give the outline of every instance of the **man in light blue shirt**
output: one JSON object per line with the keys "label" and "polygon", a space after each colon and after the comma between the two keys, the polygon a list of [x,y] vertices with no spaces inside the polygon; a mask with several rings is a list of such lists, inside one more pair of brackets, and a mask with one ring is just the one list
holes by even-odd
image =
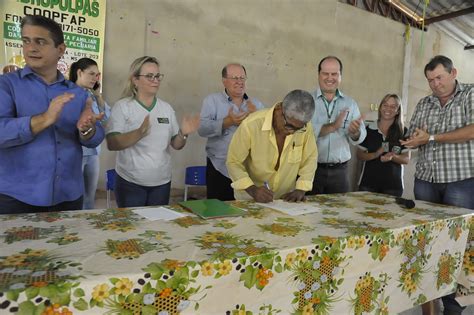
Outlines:
{"label": "man in light blue shirt", "polygon": [[227,153],[229,145],[233,135],[240,124],[249,114],[265,106],[255,98],[250,99],[246,93],[246,70],[242,64],[232,63],[225,66],[222,70],[222,80],[225,90],[222,92],[211,94],[204,99],[200,117],[200,125],[198,132],[200,136],[208,138],[206,146],[207,160],[206,180],[207,186],[207,199],[233,200],[235,195],[231,186],[232,181],[229,177],[226,165]]}
{"label": "man in light blue shirt", "polygon": [[96,115],[91,111],[92,101],[85,90],[65,79],[57,69],[57,64],[66,49],[61,26],[52,20],[41,16],[24,16],[21,25],[21,33],[23,45],[23,53],[27,66],[23,69],[0,77],[0,214],[82,209],[83,181],[81,172],[82,152],[81,146],[96,147],[104,138],[104,131],[99,122],[103,115]]}
{"label": "man in light blue shirt", "polygon": [[366,131],[357,103],[351,98],[343,94],[338,88],[341,82],[343,65],[341,61],[336,56],[327,56],[321,60],[318,66],[318,77],[319,87],[313,94],[316,105],[316,109],[312,121],[318,149],[318,166],[314,178],[312,191],[307,195],[318,194],[343,193],[349,191],[348,162],[351,158],[350,144],[356,145],[362,142],[366,136]]}

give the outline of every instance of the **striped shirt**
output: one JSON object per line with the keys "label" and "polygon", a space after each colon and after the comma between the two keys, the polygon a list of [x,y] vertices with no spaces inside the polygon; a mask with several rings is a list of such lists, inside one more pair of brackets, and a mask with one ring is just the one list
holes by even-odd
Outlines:
{"label": "striped shirt", "polygon": [[[433,95],[427,96],[420,100],[416,107],[410,122],[409,135],[413,134],[416,128],[424,129],[426,127],[429,134],[434,135],[449,132],[469,125],[474,123],[474,84],[462,84],[457,82],[454,95],[446,104],[445,106],[441,106],[439,99]],[[474,177],[474,140],[458,143],[436,143],[430,142],[419,147],[418,160],[416,166],[415,177],[419,179],[435,183],[448,183],[462,180]]]}

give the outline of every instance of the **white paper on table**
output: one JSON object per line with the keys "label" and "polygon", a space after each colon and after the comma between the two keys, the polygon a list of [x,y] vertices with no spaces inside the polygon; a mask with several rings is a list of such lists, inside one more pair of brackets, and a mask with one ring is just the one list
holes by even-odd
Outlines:
{"label": "white paper on table", "polygon": [[302,202],[297,203],[293,202],[289,202],[282,200],[275,200],[270,203],[258,203],[259,205],[279,211],[292,216],[296,216],[311,213],[319,212],[322,210],[314,204]]}
{"label": "white paper on table", "polygon": [[164,207],[156,207],[152,208],[141,208],[132,210],[133,212],[142,216],[152,221],[157,220],[163,220],[168,221],[187,216],[187,214],[180,213],[166,208]]}

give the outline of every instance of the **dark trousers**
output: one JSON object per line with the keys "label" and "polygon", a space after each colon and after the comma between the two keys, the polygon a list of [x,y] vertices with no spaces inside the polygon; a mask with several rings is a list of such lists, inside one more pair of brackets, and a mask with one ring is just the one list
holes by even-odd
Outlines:
{"label": "dark trousers", "polygon": [[218,199],[224,201],[235,200],[233,188],[231,186],[231,179],[223,175],[217,170],[214,167],[210,159],[207,157],[206,179],[207,193],[207,199]]}
{"label": "dark trousers", "polygon": [[115,195],[118,208],[147,206],[166,205],[169,203],[171,184],[171,182],[157,186],[142,186],[128,181],[116,174],[115,181]]}
{"label": "dark trousers", "polygon": [[70,210],[78,210],[82,209],[83,198],[82,196],[76,200],[63,202],[55,205],[49,206],[36,206],[25,203],[18,200],[8,195],[0,194],[0,214],[14,214],[29,213],[52,212]]}
{"label": "dark trousers", "polygon": [[348,162],[334,165],[318,163],[318,165],[313,182],[312,190],[306,193],[308,195],[325,194],[342,193],[349,192],[350,188],[348,174]]}

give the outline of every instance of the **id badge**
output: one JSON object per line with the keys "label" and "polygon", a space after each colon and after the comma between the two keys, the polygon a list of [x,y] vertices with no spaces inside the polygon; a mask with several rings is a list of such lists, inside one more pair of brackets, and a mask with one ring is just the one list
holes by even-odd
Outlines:
{"label": "id badge", "polygon": [[157,117],[158,123],[163,124],[169,124],[169,119],[166,117],[164,117],[160,118],[162,117]]}

